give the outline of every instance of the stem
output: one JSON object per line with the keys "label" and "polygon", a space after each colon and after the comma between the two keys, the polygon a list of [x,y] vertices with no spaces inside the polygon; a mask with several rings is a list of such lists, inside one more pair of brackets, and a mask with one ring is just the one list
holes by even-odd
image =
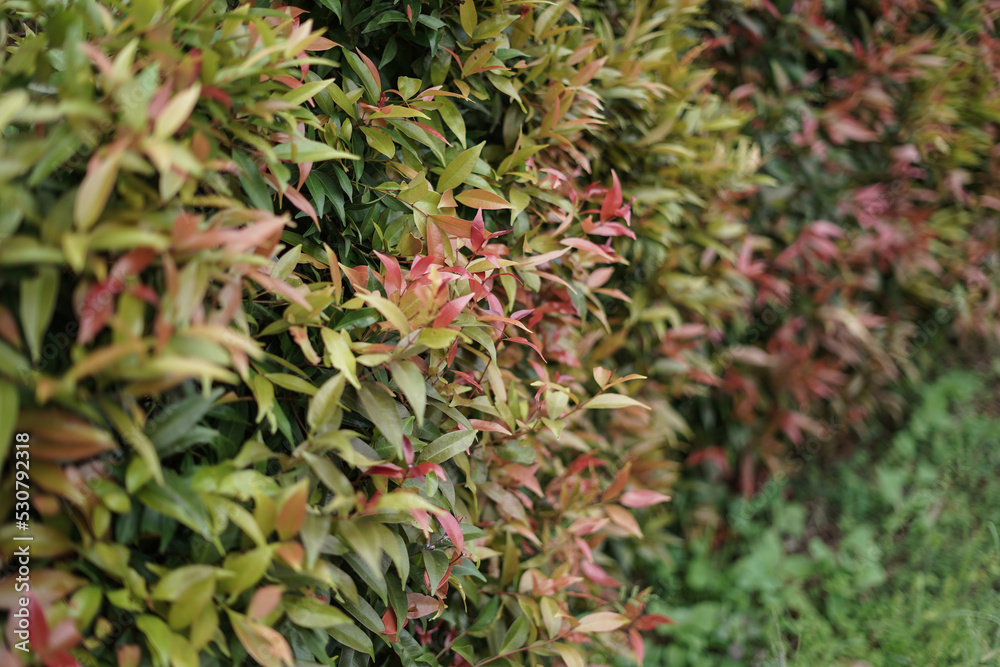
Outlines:
{"label": "stem", "polygon": [[439,660],[443,655],[445,653],[460,639],[466,636],[467,630],[463,630],[443,648],[435,655],[435,660]]}
{"label": "stem", "polygon": [[524,647],[503,653],[497,655],[479,662],[473,667],[480,667],[496,660],[516,654],[523,651],[528,651],[548,645],[563,638],[561,634],[547,640]]}

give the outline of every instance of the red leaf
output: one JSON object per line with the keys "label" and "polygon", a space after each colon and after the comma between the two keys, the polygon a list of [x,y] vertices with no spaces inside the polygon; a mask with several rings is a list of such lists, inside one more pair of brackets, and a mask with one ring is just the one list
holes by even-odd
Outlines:
{"label": "red leaf", "polygon": [[445,531],[456,548],[461,553],[464,549],[464,536],[459,523],[455,517],[446,511],[441,511],[436,517],[443,527]]}
{"label": "red leaf", "polygon": [[397,626],[397,620],[392,606],[388,606],[382,617],[382,620],[385,627],[385,632],[386,640],[391,643],[397,643],[399,640]]}
{"label": "red leaf", "polygon": [[404,460],[408,466],[412,465],[414,458],[414,450],[412,444],[410,440],[407,436],[403,436],[402,442],[403,448]]}
{"label": "red leaf", "polygon": [[368,475],[375,476],[383,476],[395,479],[402,480],[404,476],[404,472],[402,468],[394,464],[387,463],[372,466],[366,471]]}
{"label": "red leaf", "polygon": [[639,631],[634,628],[630,628],[628,632],[629,639],[632,649],[636,655],[636,660],[640,667],[642,666],[644,660],[645,650],[645,646],[644,641]]}
{"label": "red leaf", "polygon": [[368,68],[380,91],[382,87],[381,80],[378,70],[372,60],[362,53],[360,49],[356,49],[358,54]]}
{"label": "red leaf", "polygon": [[612,169],[613,184],[605,196],[601,209],[601,220],[609,220],[613,218],[621,207],[623,202],[623,196],[621,186],[618,178],[616,172]]}
{"label": "red leaf", "polygon": [[640,631],[646,631],[654,629],[660,625],[669,624],[674,624],[675,622],[668,617],[658,614],[646,614],[635,621],[632,625],[632,627]]}
{"label": "red leaf", "polygon": [[36,653],[43,655],[48,652],[49,646],[49,629],[44,612],[38,600],[35,596],[33,592],[29,592],[28,598],[29,600],[27,608],[30,620],[29,633],[29,643]]}
{"label": "red leaf", "polygon": [[543,361],[546,361],[544,356],[536,345],[528,340],[522,337],[516,336],[518,337],[510,337],[505,340],[526,345],[530,347],[539,354]]}
{"label": "red leaf", "polygon": [[233,106],[230,96],[221,89],[215,86],[202,86],[200,93],[201,96],[217,100],[224,105],[227,109],[231,110]]}
{"label": "red leaf", "polygon": [[79,316],[78,344],[85,345],[91,341],[103,329],[113,313],[115,292],[111,287],[108,280],[93,286],[89,289],[83,303]]}
{"label": "red leaf", "polygon": [[376,255],[382,263],[385,270],[385,276],[384,285],[388,297],[392,300],[393,296],[401,291],[403,286],[403,277],[397,260],[393,257],[375,251]]}
{"label": "red leaf", "polygon": [[407,619],[418,619],[441,611],[444,607],[444,602],[433,597],[417,593],[407,593],[407,601],[408,605],[407,614]]}
{"label": "red leaf", "polygon": [[[137,275],[143,271],[156,258],[156,251],[150,248],[140,248],[129,252],[116,261],[109,275],[109,282],[113,281],[118,283],[122,282],[124,278]],[[120,285],[116,287],[116,291],[120,292],[124,286]]]}
{"label": "red leaf", "polygon": [[463,310],[473,297],[472,293],[459,297],[445,304],[438,313],[433,322],[433,328],[442,328],[451,324],[454,320]]}
{"label": "red leaf", "polygon": [[448,477],[443,468],[438,464],[431,462],[424,462],[412,468],[412,473],[421,479],[423,479],[427,473],[434,472],[440,480],[447,481]]}

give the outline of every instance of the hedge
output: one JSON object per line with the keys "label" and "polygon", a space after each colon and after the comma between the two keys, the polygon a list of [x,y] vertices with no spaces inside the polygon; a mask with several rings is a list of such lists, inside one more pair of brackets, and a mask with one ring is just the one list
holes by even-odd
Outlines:
{"label": "hedge", "polygon": [[[0,442],[4,446],[3,517],[20,516],[15,484],[30,483],[31,577],[29,659],[14,620],[22,602],[10,576],[0,590],[10,629],[4,662],[74,665],[368,664],[583,664],[617,654],[643,658],[642,633],[670,620],[645,611],[648,595],[623,577],[608,549],[642,534],[632,510],[668,501],[670,462],[624,446],[617,424],[643,414],[626,348],[636,336],[654,336],[679,316],[628,299],[650,281],[653,296],[673,287],[678,270],[663,259],[686,210],[701,210],[719,182],[752,177],[753,150],[735,133],[742,120],[703,89],[710,75],[685,58],[698,7],[669,2],[621,3],[606,17],[603,4],[328,2],[306,8],[154,0],[135,4],[12,2],[3,5],[0,198]],[[721,211],[677,267],[701,280],[695,258],[738,232]],[[14,433],[30,437],[30,470],[15,471]],[[18,526],[9,522],[0,531],[7,560]],[[719,300],[732,303],[732,289],[720,275]],[[705,311],[693,292],[684,308]]]}

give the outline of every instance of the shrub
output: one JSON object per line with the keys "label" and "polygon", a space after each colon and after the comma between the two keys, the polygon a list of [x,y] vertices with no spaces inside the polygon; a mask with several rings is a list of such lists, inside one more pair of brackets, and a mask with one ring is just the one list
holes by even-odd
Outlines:
{"label": "shrub", "polygon": [[[607,312],[627,295],[610,282],[629,257],[660,267],[665,220],[675,222],[732,171],[723,158],[736,124],[717,103],[700,112],[705,74],[676,55],[689,44],[672,21],[690,25],[692,11],[664,2],[599,18],[598,6],[562,4],[543,7],[465,2],[330,2],[310,8],[171,2],[117,8],[100,4],[11,3],[3,7],[4,35],[0,247],[0,437],[9,460],[11,432],[28,433],[32,458],[32,647],[43,664],[198,665],[260,663],[501,665],[560,661],[574,666],[603,653],[643,653],[641,633],[669,620],[644,613],[646,593],[629,587],[603,545],[641,532],[630,510],[666,501],[670,474],[648,425],[634,454],[621,450],[629,425],[600,412],[642,413],[642,405],[625,391],[638,376],[597,367],[625,343],[624,322],[640,322],[643,305]],[[701,272],[694,259],[735,234],[718,211],[711,232],[680,258],[683,271]],[[661,128],[665,140],[691,136],[692,148],[604,132],[604,127]],[[5,467],[3,516],[15,513],[15,469]],[[672,265],[663,263],[652,290],[672,289]],[[20,602],[9,577],[0,600],[12,612]],[[626,190],[637,195],[639,239],[633,230]],[[720,269],[719,301],[730,303],[729,275]],[[678,178],[677,191],[663,192],[653,178]],[[683,306],[717,320],[692,296]],[[624,158],[651,145],[638,168]]]}
{"label": "shrub", "polygon": [[[717,387],[710,400],[692,402],[681,409],[701,441],[691,463],[713,460],[727,472],[738,471],[738,487],[748,495],[773,471],[797,468],[827,443],[862,436],[876,418],[900,419],[906,405],[896,388],[901,379],[915,380],[954,335],[965,341],[995,340],[996,248],[997,174],[994,149],[996,69],[987,54],[996,38],[995,9],[990,3],[968,2],[947,10],[934,3],[862,3],[779,2],[748,10],[739,3],[714,3],[711,16],[721,27],[706,38],[706,58],[718,72],[716,91],[755,116],[749,134],[766,151],[764,171],[778,186],[761,188],[740,203],[749,230],[734,268],[753,283],[753,298],[744,301],[742,324],[728,329],[717,353]],[[726,442],[722,450],[705,447]]]}

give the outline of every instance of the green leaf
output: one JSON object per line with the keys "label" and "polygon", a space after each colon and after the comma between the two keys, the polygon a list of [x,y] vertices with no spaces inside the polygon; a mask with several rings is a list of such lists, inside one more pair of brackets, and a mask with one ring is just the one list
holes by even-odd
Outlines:
{"label": "green leaf", "polygon": [[402,458],[403,452],[403,432],[402,421],[396,407],[397,402],[375,383],[363,383],[358,393],[364,414],[379,430],[386,439],[395,449],[397,457]]}
{"label": "green leaf", "polygon": [[211,518],[208,513],[208,509],[186,480],[171,472],[167,475],[164,486],[147,485],[136,493],[139,501],[153,510],[189,527],[208,541],[214,541]]}
{"label": "green leaf", "polygon": [[347,611],[371,631],[380,634],[385,633],[385,626],[380,616],[370,604],[363,597],[359,597],[356,602],[345,599],[342,603],[343,608]]}
{"label": "green leaf", "polygon": [[5,128],[13,118],[14,118],[27,106],[29,101],[29,96],[27,91],[23,89],[6,89],[0,101],[0,128]]}
{"label": "green leaf", "polygon": [[138,453],[159,485],[164,485],[164,474],[160,462],[159,456],[153,443],[148,437],[123,410],[109,400],[105,399],[100,401],[103,410],[124,440]]}
{"label": "green leaf", "polygon": [[280,160],[300,163],[305,162],[317,162],[342,159],[357,160],[361,158],[351,153],[335,149],[325,144],[315,141],[302,138],[298,138],[293,141],[279,144],[275,148],[275,154]]}
{"label": "green leaf", "polygon": [[419,426],[422,426],[426,407],[426,389],[424,375],[416,364],[405,360],[390,362],[390,369],[394,381],[410,403]]}
{"label": "green leaf", "polygon": [[376,127],[362,127],[361,130],[365,136],[370,147],[389,158],[393,158],[395,154],[395,145],[388,133],[381,129]]}
{"label": "green leaf", "polygon": [[159,600],[174,601],[190,586],[215,577],[221,572],[218,568],[206,565],[190,565],[171,570],[161,578],[151,592],[152,599]]}
{"label": "green leaf", "polygon": [[332,80],[325,80],[309,82],[291,90],[277,97],[279,101],[285,102],[294,106],[301,106],[308,100],[327,88],[334,81]]}
{"label": "green leaf", "polygon": [[362,630],[352,623],[334,626],[327,629],[328,634],[336,641],[350,648],[368,655],[374,660],[374,655],[373,644],[369,636]]}
{"label": "green leaf", "polygon": [[460,22],[463,29],[470,38],[475,34],[475,30],[478,24],[477,12],[475,6],[474,0],[463,0],[460,9]]}
{"label": "green leaf", "polygon": [[438,181],[438,192],[442,193],[463,184],[472,173],[479,158],[480,153],[485,145],[485,141],[460,153],[443,171]]}
{"label": "green leaf", "polygon": [[487,630],[492,624],[497,617],[500,605],[500,596],[494,595],[481,610],[474,623],[469,627],[468,632],[473,633]]}
{"label": "green leaf", "polygon": [[311,400],[307,413],[307,422],[312,432],[320,431],[332,420],[339,406],[345,385],[346,375],[343,373],[339,373],[325,382],[319,389]]}
{"label": "green leaf", "polygon": [[453,102],[446,98],[442,98],[441,107],[437,110],[446,126],[453,132],[463,148],[466,146],[466,126],[463,117]]}
{"label": "green leaf", "polygon": [[442,550],[432,550],[428,549],[423,551],[424,557],[424,564],[430,583],[430,592],[433,593],[437,590],[447,573],[448,566],[450,561],[447,555]]}
{"label": "green leaf", "polygon": [[588,409],[614,409],[630,407],[640,407],[648,410],[652,408],[632,398],[621,394],[609,393],[597,395],[582,405]]}
{"label": "green leaf", "polygon": [[325,358],[328,364],[341,372],[345,376],[345,380],[350,382],[356,388],[361,388],[356,373],[356,358],[350,347],[351,338],[346,331],[336,331],[325,328],[320,331],[325,350]]}
{"label": "green leaf", "polygon": [[298,393],[313,396],[317,393],[317,388],[309,382],[301,378],[294,375],[282,373],[268,373],[263,376],[272,383],[287,390]]}
{"label": "green leaf", "polygon": [[16,386],[4,379],[0,379],[0,469],[2,469],[13,443],[14,431],[19,411],[19,396]]}
{"label": "green leaf", "polygon": [[397,88],[404,98],[408,100],[418,93],[422,85],[422,81],[420,79],[402,76],[397,79]]}
{"label": "green leaf", "polygon": [[53,314],[59,289],[59,275],[57,270],[51,267],[41,267],[36,277],[24,280],[21,284],[21,295],[20,308],[21,322],[32,360],[38,363],[40,356],[43,337],[47,330]]}
{"label": "green leaf", "polygon": [[273,208],[270,191],[266,182],[260,172],[254,164],[250,156],[241,150],[234,150],[231,157],[240,169],[239,181],[254,207],[265,211],[272,212]]}
{"label": "green leaf", "polygon": [[303,628],[329,628],[335,625],[352,623],[350,617],[332,605],[314,598],[300,597],[285,597],[283,604],[286,612],[293,623]]}
{"label": "green leaf", "polygon": [[343,51],[344,56],[350,66],[360,78],[368,97],[369,101],[374,104],[379,98],[381,94],[381,88],[372,72],[361,58],[354,53],[344,48]]}
{"label": "green leaf", "polygon": [[499,653],[503,654],[523,647],[530,633],[530,626],[526,615],[521,614],[508,629],[501,643]]}
{"label": "green leaf", "polygon": [[343,538],[372,574],[382,580],[382,586],[384,589],[384,578],[381,573],[382,534],[374,528],[380,525],[369,521],[350,520],[340,522],[337,527],[339,536]]}
{"label": "green leaf", "polygon": [[79,230],[86,231],[97,221],[103,212],[116,182],[120,165],[124,152],[124,148],[120,146],[107,155],[92,160],[86,175],[81,183],[76,195],[74,203],[74,222]]}
{"label": "green leaf", "polygon": [[220,580],[220,589],[230,594],[230,601],[235,600],[239,594],[257,584],[267,571],[273,559],[272,547],[266,546],[257,548],[242,554],[231,554],[226,557],[223,567],[227,572],[232,572],[235,576]]}
{"label": "green leaf", "polygon": [[217,387],[208,397],[198,392],[176,403],[169,404],[159,413],[147,420],[145,431],[161,457],[177,453],[171,450],[171,445],[179,441],[194,428],[211,408],[213,404],[225,391]]}
{"label": "green leaf", "polygon": [[189,118],[200,97],[201,84],[196,82],[195,84],[175,95],[167,104],[157,118],[153,130],[153,136],[158,139],[165,139],[172,136]]}
{"label": "green leaf", "polygon": [[436,439],[421,450],[418,457],[420,461],[426,461],[440,464],[450,459],[459,453],[467,450],[474,444],[478,431],[474,430],[461,430],[447,433]]}

